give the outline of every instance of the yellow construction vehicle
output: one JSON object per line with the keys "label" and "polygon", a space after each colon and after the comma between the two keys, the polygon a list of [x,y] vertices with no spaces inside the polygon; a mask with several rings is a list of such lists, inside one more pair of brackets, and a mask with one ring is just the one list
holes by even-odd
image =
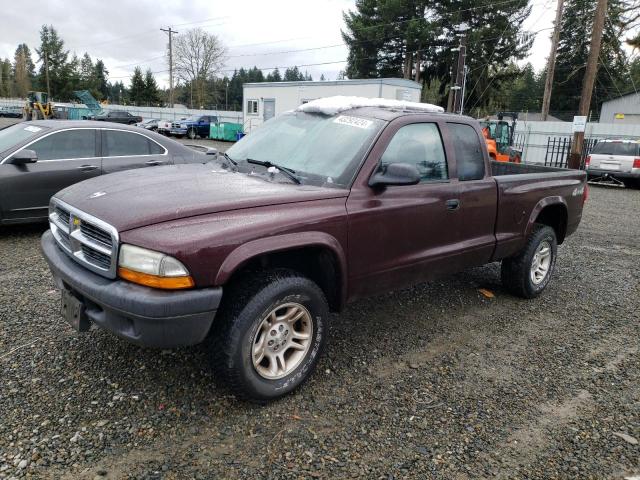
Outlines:
{"label": "yellow construction vehicle", "polygon": [[27,95],[27,101],[25,104],[23,111],[23,118],[26,120],[39,120],[56,118],[55,111],[53,103],[48,101],[48,97],[47,93],[43,92],[29,91]]}

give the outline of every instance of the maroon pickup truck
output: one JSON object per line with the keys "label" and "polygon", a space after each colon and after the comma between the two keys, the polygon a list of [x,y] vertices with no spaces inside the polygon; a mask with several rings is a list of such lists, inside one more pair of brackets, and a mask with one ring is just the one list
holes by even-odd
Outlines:
{"label": "maroon pickup truck", "polygon": [[554,269],[558,245],[577,229],[587,193],[585,172],[490,162],[478,122],[466,117],[446,114],[402,102],[363,107],[352,104],[325,110],[310,103],[264,124],[209,164],[169,166],[111,174],[74,185],[56,194],[50,204],[50,229],[42,237],[42,249],[62,294],[62,315],[80,332],[94,324],[132,342],[146,346],[165,348],[206,343],[216,378],[242,398],[262,402],[289,393],[310,375],[326,342],[330,310],[338,312],[351,300],[403,287],[474,266],[501,261],[504,289],[524,298],[534,298],[547,287]]}

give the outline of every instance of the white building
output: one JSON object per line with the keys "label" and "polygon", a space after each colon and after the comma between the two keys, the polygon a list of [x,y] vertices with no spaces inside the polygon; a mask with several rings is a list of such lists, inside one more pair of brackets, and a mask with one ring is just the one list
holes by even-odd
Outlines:
{"label": "white building", "polygon": [[339,95],[394,99],[419,102],[421,94],[421,84],[411,80],[394,78],[385,78],[381,79],[362,79],[327,81],[264,82],[260,83],[244,83],[243,88],[243,129],[247,133],[265,121],[284,112],[295,109],[302,104],[320,98]]}
{"label": "white building", "polygon": [[620,97],[603,102],[599,120],[600,123],[610,123],[632,125],[640,125],[640,93],[633,92]]}

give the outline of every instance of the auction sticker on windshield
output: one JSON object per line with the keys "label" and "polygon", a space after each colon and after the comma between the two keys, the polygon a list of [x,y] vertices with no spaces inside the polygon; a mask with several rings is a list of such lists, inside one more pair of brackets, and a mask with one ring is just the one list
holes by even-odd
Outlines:
{"label": "auction sticker on windshield", "polygon": [[334,121],[334,123],[342,124],[363,129],[367,129],[374,123],[370,120],[351,116],[338,116]]}

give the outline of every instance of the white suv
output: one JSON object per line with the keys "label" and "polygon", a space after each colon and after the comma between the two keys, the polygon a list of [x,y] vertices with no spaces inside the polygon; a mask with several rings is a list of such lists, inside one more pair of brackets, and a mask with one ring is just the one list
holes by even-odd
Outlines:
{"label": "white suv", "polygon": [[640,186],[640,140],[619,139],[621,140],[606,139],[598,142],[594,147],[590,155],[586,158],[585,163],[589,179],[599,179],[608,180],[612,179],[615,181],[624,183],[625,186],[639,188]]}

